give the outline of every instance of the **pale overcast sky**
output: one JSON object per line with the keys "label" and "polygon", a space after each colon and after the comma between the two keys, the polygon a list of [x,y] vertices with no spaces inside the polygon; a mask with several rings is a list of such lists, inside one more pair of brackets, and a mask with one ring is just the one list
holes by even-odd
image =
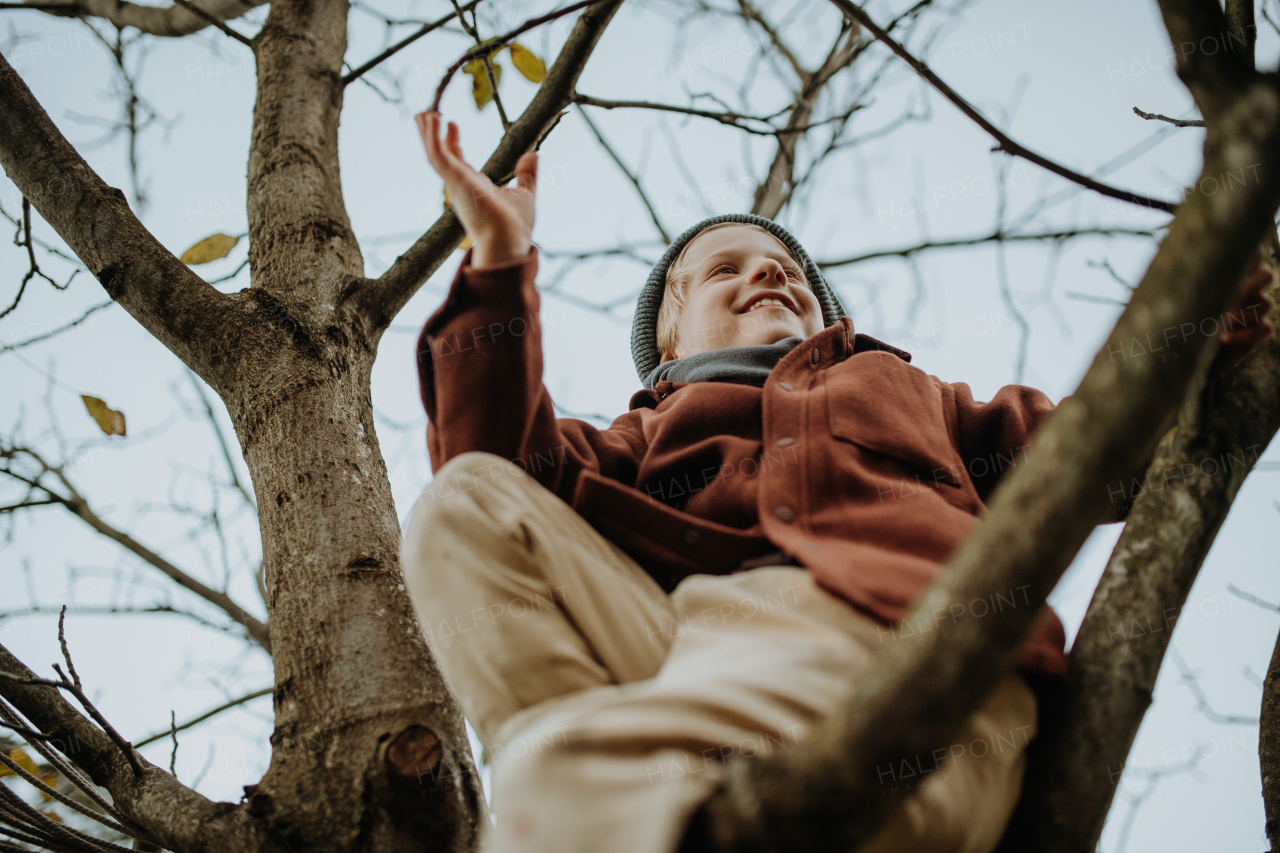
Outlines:
{"label": "pale overcast sky", "polygon": [[[1195,108],[1175,76],[1155,2],[1036,4],[983,0],[913,36],[938,73],[1021,142],[1065,164],[1127,188],[1171,199],[1197,174],[1203,132],[1143,121],[1131,109],[1192,118]],[[251,516],[228,517],[226,554],[184,538],[192,522],[162,508],[168,501],[235,506],[225,493],[214,495],[203,472],[225,470],[208,423],[183,409],[197,401],[186,369],[123,311],[113,306],[66,335],[0,358],[0,425],[59,457],[51,417],[69,446],[90,445],[69,472],[101,514],[211,584],[228,579],[231,594],[262,611],[250,574],[260,547]],[[1117,237],[1072,240],[1056,256],[1040,245],[1007,250],[1008,300],[1001,295],[999,258],[990,247],[927,253],[917,270],[893,257],[829,271],[859,329],[913,352],[914,364],[946,381],[968,381],[979,400],[1018,380],[1058,400],[1071,392],[1116,318],[1126,292],[1109,272],[1136,283],[1155,247],[1149,240]],[[1079,191],[1027,162],[997,160],[988,137],[896,63],[853,127],[870,134],[910,109],[932,116],[838,155],[781,219],[820,260],[991,232],[1002,168],[1012,223],[1038,199],[1052,200],[1025,231],[1051,227],[1151,227],[1167,218]],[[80,672],[102,710],[133,740],[234,697],[271,684],[270,660],[233,639],[174,616],[109,617],[76,612],[76,606],[173,601],[207,613],[62,510],[48,507],[22,516],[0,553],[0,610],[69,603],[68,636]],[[616,417],[639,385],[629,355],[630,302],[649,266],[616,258],[567,263],[550,254],[628,244],[653,261],[662,249],[650,218],[575,109],[543,144],[536,239],[546,255],[539,280],[558,284],[543,300],[547,388],[565,411]],[[164,119],[141,135],[142,222],[175,253],[213,232],[244,233],[246,159],[254,92],[253,66],[247,49],[212,31],[177,41],[156,40],[140,76],[140,91]],[[1217,723],[1203,712],[1169,656],[1101,844],[1105,853],[1265,848],[1255,725]],[[1259,469],[1247,481],[1198,580],[1172,642],[1217,713],[1254,718],[1280,618],[1227,592],[1229,584],[1280,603],[1274,544],[1280,471]],[[404,104],[388,104],[366,85],[348,88],[341,132],[343,193],[371,275],[379,273],[440,215],[442,186],[426,162],[410,116],[428,104],[443,68],[469,45],[465,34],[435,33],[391,62],[403,85]],[[709,215],[750,209],[752,182],[772,157],[770,142],[706,122],[637,111],[594,112],[591,118],[642,179],[665,226],[673,234]],[[685,103],[685,91],[714,91],[731,100],[756,57],[759,37],[720,17],[676,28],[669,4],[628,2],[611,24],[582,77],[578,91],[601,97]],[[124,144],[82,118],[115,116],[111,57],[80,23],[24,12],[0,12],[2,51],[91,166],[114,186],[129,188]],[[408,305],[382,343],[372,391],[400,518],[430,477],[413,353],[417,329],[438,303],[460,257],[455,254]],[[271,703],[265,697],[182,735],[177,776],[209,797],[234,801],[266,768]],[[12,343],[60,326],[106,298],[92,276],[81,274],[64,293],[34,283],[18,309],[0,322],[0,342]],[[804,63],[816,67],[839,20],[831,5],[818,1],[780,4],[769,11]],[[1051,599],[1074,634],[1119,528],[1099,528]],[[502,132],[492,107],[478,114],[462,77],[447,91],[442,111],[460,124],[467,157],[481,163]],[[0,620],[0,641],[40,672],[58,658],[55,616]],[[79,393],[99,395],[129,418],[129,438],[104,440],[80,404]],[[355,9],[349,59],[355,64],[382,48],[382,25]],[[482,23],[492,35],[551,5],[499,2]],[[5,240],[0,299],[11,300],[27,261]],[[535,89],[509,69],[500,89],[510,114],[520,111]],[[450,8],[443,1],[381,4],[387,14],[435,19]],[[550,59],[568,31],[565,23],[536,32],[525,44]],[[765,81],[752,94],[757,112],[778,110],[786,93]],[[1258,47],[1262,66],[1274,67],[1280,42],[1264,22]],[[227,259],[199,269],[209,278],[232,272],[246,256],[243,240]],[[0,177],[0,203],[13,215],[21,202],[12,183]],[[145,748],[150,760],[168,767],[168,742]],[[1029,328],[1025,365],[1019,377],[1020,315]],[[1195,771],[1148,781],[1198,755]],[[881,22],[907,3],[869,5]],[[253,34],[266,7],[233,25]],[[1127,828],[1131,799],[1148,796]],[[221,288],[247,287],[247,271]],[[612,313],[582,307],[613,300]],[[36,233],[61,245],[42,222]]]}

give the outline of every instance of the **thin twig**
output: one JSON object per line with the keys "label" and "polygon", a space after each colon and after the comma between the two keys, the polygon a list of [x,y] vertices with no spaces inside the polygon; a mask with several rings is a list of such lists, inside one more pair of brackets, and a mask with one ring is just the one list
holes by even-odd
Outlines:
{"label": "thin twig", "polygon": [[[22,777],[35,788],[51,798],[56,799],[68,807],[124,835],[134,835],[131,831],[108,817],[92,810],[31,774],[0,750],[0,760],[11,772]],[[28,731],[20,732],[25,737],[37,736],[47,739],[49,737]],[[16,728],[6,723],[0,724],[10,728]]]}
{"label": "thin twig", "polygon": [[437,88],[430,110],[438,112],[443,94],[452,78],[463,65],[472,60],[489,56],[504,48],[518,35],[543,24],[604,0],[581,0],[581,1],[548,14],[529,20],[512,30],[466,52],[447,70]]}
{"label": "thin twig", "polygon": [[[503,127],[504,133],[510,129],[510,123],[498,92],[498,81],[491,55],[486,53],[481,59],[490,87],[490,91]],[[472,21],[469,25],[462,10],[458,5],[457,0],[451,0],[459,21],[465,31],[471,35],[477,46],[482,46],[484,41],[479,34],[475,12],[472,13]]]}
{"label": "thin twig", "polygon": [[149,736],[137,742],[134,747],[141,747],[162,739],[166,737],[194,726],[224,711],[257,698],[274,693],[274,688],[264,688],[223,704],[192,719],[180,725],[173,726],[169,729]]}
{"label": "thin twig", "polygon": [[[443,26],[457,16],[456,12],[447,15],[435,21],[423,24],[421,28],[343,76],[341,81],[344,87],[360,77],[370,70],[432,31]],[[473,0],[460,8],[464,12],[472,9],[483,0]]]}
{"label": "thin twig", "polygon": [[1114,228],[1082,228],[1029,234],[1012,234],[996,231],[979,237],[959,238],[947,240],[925,241],[901,248],[879,250],[841,259],[816,262],[820,269],[825,269],[856,264],[870,260],[891,257],[907,257],[927,250],[975,246],[995,242],[1059,241],[1084,236],[1121,236],[1152,237],[1156,234],[1153,230]]}
{"label": "thin twig", "polygon": [[856,19],[952,103],[998,142],[998,149],[1027,160],[1065,178],[1106,196],[1169,213],[1173,213],[1177,205],[1110,186],[1074,171],[1024,147],[997,128],[976,109],[957,93],[924,63],[913,55],[881,28],[860,8],[847,0],[830,0],[846,14]]}
{"label": "thin twig", "polygon": [[639,178],[631,172],[589,117],[579,103],[578,108],[580,114],[600,144],[619,168],[633,185],[649,213],[652,220],[664,243],[669,244],[671,239],[661,222],[657,213],[640,183]]}
{"label": "thin twig", "polygon": [[208,21],[219,30],[253,50],[253,41],[248,37],[232,29],[223,21],[185,0],[172,0],[177,4],[198,16]]}
{"label": "thin twig", "polygon": [[1173,125],[1177,127],[1205,127],[1205,120],[1184,120],[1176,119],[1155,113],[1148,113],[1141,110],[1136,105],[1133,109],[1135,114],[1146,120],[1156,120],[1165,122]]}

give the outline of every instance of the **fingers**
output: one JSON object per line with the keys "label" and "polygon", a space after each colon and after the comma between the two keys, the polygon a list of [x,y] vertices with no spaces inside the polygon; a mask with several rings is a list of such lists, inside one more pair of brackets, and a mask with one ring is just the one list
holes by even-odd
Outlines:
{"label": "fingers", "polygon": [[537,152],[529,151],[522,155],[517,162],[515,170],[518,188],[536,193],[538,158]]}
{"label": "fingers", "polygon": [[427,111],[415,115],[415,121],[419,130],[429,162],[435,171],[443,177],[450,167],[439,139],[439,112]]}
{"label": "fingers", "polygon": [[475,173],[475,171],[466,160],[460,145],[460,130],[454,122],[449,122],[446,133],[445,146],[458,168],[466,172]]}

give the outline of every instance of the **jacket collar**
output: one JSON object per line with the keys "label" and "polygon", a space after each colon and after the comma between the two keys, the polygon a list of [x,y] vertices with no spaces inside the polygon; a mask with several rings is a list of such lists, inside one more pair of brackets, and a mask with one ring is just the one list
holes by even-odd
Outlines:
{"label": "jacket collar", "polygon": [[[796,351],[812,346],[839,353],[836,363],[842,362],[850,356],[869,351],[880,351],[890,353],[909,363],[912,357],[908,352],[892,346],[870,336],[855,332],[851,318],[845,316],[836,324],[828,327],[797,346]],[[656,408],[662,400],[681,388],[696,383],[663,381],[656,383],[654,389],[642,389],[631,396],[629,404],[631,410],[639,408]],[[852,346],[846,346],[844,342],[851,342]]]}

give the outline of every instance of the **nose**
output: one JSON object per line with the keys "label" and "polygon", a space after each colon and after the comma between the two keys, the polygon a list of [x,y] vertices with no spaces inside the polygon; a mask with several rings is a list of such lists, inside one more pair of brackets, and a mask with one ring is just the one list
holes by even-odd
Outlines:
{"label": "nose", "polygon": [[779,262],[771,258],[762,258],[757,264],[750,279],[754,283],[764,283],[772,279],[776,279],[785,285],[787,279],[784,268]]}

